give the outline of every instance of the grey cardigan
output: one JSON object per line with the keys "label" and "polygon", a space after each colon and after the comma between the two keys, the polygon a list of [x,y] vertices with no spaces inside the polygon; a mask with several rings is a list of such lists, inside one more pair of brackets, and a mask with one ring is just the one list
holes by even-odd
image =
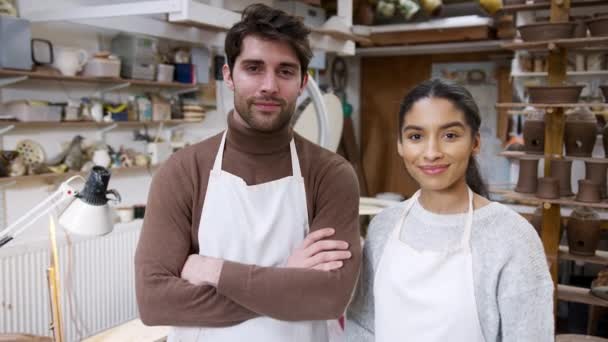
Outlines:
{"label": "grey cardigan", "polygon": [[[553,285],[540,239],[529,223],[517,213],[502,204],[494,202],[474,211],[471,239],[471,248],[473,259],[474,290],[479,317],[485,341],[518,342],[528,341],[541,342],[554,342]],[[405,202],[385,210],[374,218],[370,224],[363,252],[363,262],[360,278],[352,301],[347,311],[346,336],[348,342],[367,342],[374,341],[374,303],[373,292],[375,272],[389,234],[394,227],[404,208]],[[416,236],[417,241],[424,241],[424,235]]]}

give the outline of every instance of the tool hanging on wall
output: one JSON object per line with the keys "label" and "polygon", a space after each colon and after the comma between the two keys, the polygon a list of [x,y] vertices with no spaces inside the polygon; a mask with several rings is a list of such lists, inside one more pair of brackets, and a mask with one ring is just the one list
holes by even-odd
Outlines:
{"label": "tool hanging on wall", "polygon": [[345,60],[340,57],[335,57],[332,63],[331,70],[331,83],[335,94],[341,99],[342,103],[344,117],[342,135],[338,151],[338,153],[345,157],[353,166],[357,174],[360,186],[360,190],[361,196],[368,196],[367,184],[360,158],[360,151],[356,141],[352,116],[353,109],[352,105],[348,102],[345,88],[347,80],[348,69]]}

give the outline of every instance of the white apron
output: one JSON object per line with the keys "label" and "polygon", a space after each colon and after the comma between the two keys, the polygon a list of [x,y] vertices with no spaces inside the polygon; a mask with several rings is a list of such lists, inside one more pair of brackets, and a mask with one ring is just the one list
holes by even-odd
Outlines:
{"label": "white apron", "polygon": [[419,196],[419,191],[409,200],[399,221],[392,231],[378,265],[374,283],[375,313],[375,336],[377,342],[395,341],[430,342],[443,342],[447,341],[464,342],[483,342],[484,340],[479,320],[474,292],[470,240],[473,212],[473,192],[468,189],[469,207],[466,217],[464,233],[460,245],[452,247],[449,251],[417,251],[399,239],[400,231],[411,208]]}
{"label": "white apron", "polygon": [[[309,231],[307,206],[304,181],[301,172],[294,141],[290,143],[292,170],[292,176],[265,183],[249,186],[240,178],[222,170],[222,162],[226,136],[225,131],[209,179],[199,226],[198,237],[200,254],[236,262],[274,267],[283,266],[291,253],[303,240]],[[327,342],[327,321],[307,321],[291,322],[281,321],[266,317],[259,317],[231,327],[216,328],[196,327],[187,328],[177,327],[172,328],[168,341],[219,342],[236,342],[240,341],[255,342]]]}

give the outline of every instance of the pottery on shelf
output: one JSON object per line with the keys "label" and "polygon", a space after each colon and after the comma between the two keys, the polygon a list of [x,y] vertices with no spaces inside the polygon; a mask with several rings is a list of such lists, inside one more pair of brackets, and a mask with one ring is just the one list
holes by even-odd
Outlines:
{"label": "pottery on shelf", "polygon": [[580,107],[566,113],[566,121],[564,133],[565,150],[566,156],[581,157],[585,157],[590,158],[596,141],[597,123],[595,116],[587,109],[583,107]]}
{"label": "pottery on shelf", "polygon": [[[536,209],[533,213],[530,218],[530,222],[533,227],[537,233],[541,236],[542,236],[542,224],[543,216],[542,218],[543,212],[543,206],[541,205],[536,208]],[[561,242],[561,237],[563,236],[563,232],[565,229],[563,222],[560,225],[559,239]]]}
{"label": "pottery on shelf", "polygon": [[589,28],[590,34],[593,37],[607,37],[608,35],[608,17],[605,16],[592,19],[587,21],[587,24]]}
{"label": "pottery on shelf", "polygon": [[528,93],[530,98],[530,102],[538,104],[549,104],[572,103],[577,103],[581,92],[586,86],[581,85],[557,85],[553,86],[535,85],[526,87]]}
{"label": "pottery on shelf", "polygon": [[572,161],[563,159],[552,159],[550,163],[551,173],[551,177],[559,179],[559,188],[561,197],[565,197],[574,196],[571,188],[571,177]]}
{"label": "pottery on shelf", "polygon": [[556,199],[560,197],[560,189],[559,185],[560,185],[559,179],[550,177],[543,177],[538,179],[537,189],[536,196],[540,198],[547,199]]}
{"label": "pottery on shelf", "polygon": [[591,288],[591,294],[608,301],[608,268],[606,268],[599,272],[597,278],[592,281]]}
{"label": "pottery on shelf", "polygon": [[606,176],[607,178],[608,163],[585,161],[585,179],[589,180],[598,184],[599,185],[600,195],[601,198],[607,198],[607,188],[606,190],[607,181]]}
{"label": "pottery on shelf", "polygon": [[544,120],[531,120],[529,119],[524,122],[523,127],[523,132],[525,151],[532,154],[544,154],[545,124]]}
{"label": "pottery on shelf", "polygon": [[523,158],[519,160],[519,172],[518,181],[514,191],[524,193],[535,193],[537,189],[538,179],[537,181],[539,159]]}
{"label": "pottery on shelf", "polygon": [[585,179],[580,179],[578,182],[578,192],[576,197],[576,201],[590,203],[597,203],[601,201],[600,185],[598,183]]}
{"label": "pottery on shelf", "polygon": [[550,22],[542,22],[540,23],[536,23],[519,26],[517,28],[522,38],[525,42],[536,41],[544,41],[558,39],[563,39],[572,38],[576,24],[569,22],[552,23]]}
{"label": "pottery on shelf", "polygon": [[567,224],[567,232],[569,251],[571,254],[580,255],[591,256],[595,255],[598,245],[601,232],[600,225],[599,215],[590,208],[585,207],[574,208]]}
{"label": "pottery on shelf", "polygon": [[608,103],[608,85],[600,85],[599,87],[601,90],[604,98],[604,102],[607,103]]}

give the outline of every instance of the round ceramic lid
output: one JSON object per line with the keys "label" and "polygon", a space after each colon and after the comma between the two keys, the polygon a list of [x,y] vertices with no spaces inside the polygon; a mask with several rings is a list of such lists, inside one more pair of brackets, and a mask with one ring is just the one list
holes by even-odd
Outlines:
{"label": "round ceramic lid", "polygon": [[22,157],[26,165],[33,165],[45,162],[45,154],[43,149],[41,145],[36,142],[32,140],[27,139],[21,141],[17,143],[16,149]]}

